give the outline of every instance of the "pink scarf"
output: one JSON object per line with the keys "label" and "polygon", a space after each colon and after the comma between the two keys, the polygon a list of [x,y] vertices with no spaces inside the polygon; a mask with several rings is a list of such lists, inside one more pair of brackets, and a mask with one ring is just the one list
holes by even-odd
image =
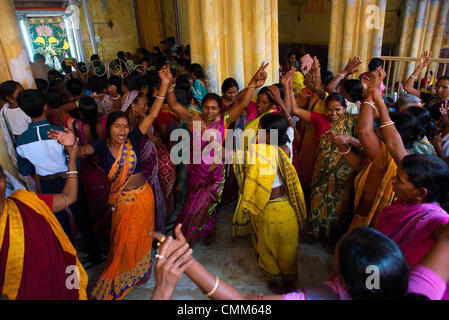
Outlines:
{"label": "pink scarf", "polygon": [[[445,211],[436,203],[410,204],[403,204],[402,200],[398,200],[388,207],[387,207],[380,213],[376,229],[386,235],[396,243],[400,248],[410,268],[411,267],[418,265],[420,261],[433,246],[435,241],[430,237],[438,226],[449,223],[449,214]],[[449,298],[449,293],[447,290],[443,299],[446,300]]]}

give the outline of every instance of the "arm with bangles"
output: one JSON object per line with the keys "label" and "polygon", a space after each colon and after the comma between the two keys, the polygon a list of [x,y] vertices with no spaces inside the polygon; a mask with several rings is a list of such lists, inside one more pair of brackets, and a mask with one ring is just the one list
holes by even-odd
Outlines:
{"label": "arm with bangles", "polygon": [[73,144],[71,146],[65,147],[68,153],[68,170],[64,188],[61,193],[53,194],[53,202],[51,210],[55,213],[59,212],[66,209],[71,205],[77,201],[78,187],[78,173],[76,163],[76,159],[79,152],[79,140],[75,139]]}
{"label": "arm with bangles", "polygon": [[349,59],[344,69],[338,76],[334,77],[331,81],[326,87],[326,91],[329,93],[333,93],[337,92],[337,89],[341,82],[347,77],[352,74],[356,73],[360,70],[358,69],[362,62],[361,61],[359,57],[352,57],[354,58],[349,58]]}
{"label": "arm with bangles", "polygon": [[309,73],[306,75],[304,84],[315,94],[318,95],[319,99],[321,100],[325,100],[326,98],[326,92],[322,83],[321,76],[321,71],[319,61],[317,57],[314,57],[312,67]]}
{"label": "arm with bangles", "polygon": [[338,147],[338,150],[352,168],[357,171],[361,171],[365,164],[365,157],[358,151],[353,149],[360,149],[360,144],[359,140],[353,137],[346,135],[339,135],[334,131],[330,130],[325,134],[328,139]]}
{"label": "arm with bangles", "polygon": [[148,132],[156,118],[158,117],[159,113],[164,102],[167,90],[171,81],[168,75],[169,72],[171,76],[171,72],[168,68],[170,67],[164,66],[159,72],[159,76],[161,79],[161,83],[158,95],[154,101],[149,113],[142,121],[139,126],[140,131],[145,135]]}
{"label": "arm with bangles", "polygon": [[110,96],[110,100],[111,100],[113,105],[111,111],[111,112],[115,111],[119,111],[121,110],[122,100],[122,96],[118,93],[117,88],[115,85],[110,85],[109,89],[108,87],[108,92]]}
{"label": "arm with bangles", "polygon": [[186,121],[190,121],[190,115],[189,111],[186,106],[181,105],[177,100],[176,96],[174,92],[175,88],[171,88],[175,82],[175,81],[171,73],[166,75],[170,81],[169,84],[170,89],[167,91],[166,96],[166,100],[169,107],[180,119]]}
{"label": "arm with bangles", "polygon": [[415,81],[419,79],[420,75],[430,62],[431,52],[426,51],[425,50],[421,56],[420,55],[419,63],[417,67],[413,73],[410,76],[405,83],[403,88],[408,93],[413,95],[417,97],[420,97],[420,92],[418,89],[414,88],[414,85]]}
{"label": "arm with bangles", "polygon": [[[170,299],[176,285],[182,275],[182,271],[197,285],[200,290],[212,299],[217,300],[256,300],[259,298],[254,295],[245,295],[232,286],[211,273],[193,257],[191,257],[192,252],[188,248],[186,240],[181,232],[181,226],[179,223],[175,228],[175,232],[176,239],[169,237],[167,238],[161,234],[157,233],[153,233],[153,237],[158,240],[163,242],[160,248],[159,257],[156,262],[155,273],[156,284],[153,293],[152,300],[163,299]],[[268,296],[260,296],[259,299],[270,300],[282,300],[282,295],[272,295]],[[173,261],[177,261],[174,265]]]}
{"label": "arm with bangles", "polygon": [[[387,106],[386,106],[382,97],[382,93],[380,90],[376,90],[375,94],[373,95],[373,99],[379,113],[381,121],[380,127],[384,138],[387,149],[393,158],[398,168],[401,164],[403,159],[408,153],[404,146],[402,139],[393,122],[389,116],[389,111]],[[382,68],[379,71],[383,79],[385,76],[385,72]]]}
{"label": "arm with bangles", "polygon": [[58,115],[60,122],[61,123],[65,125],[65,120],[69,117],[71,117],[70,112],[78,108],[78,101],[73,101],[59,107],[56,111]]}
{"label": "arm with bangles", "polygon": [[384,81],[378,72],[377,75],[372,77],[371,79],[365,78],[362,79],[362,83],[363,93],[366,98],[362,104],[359,118],[357,126],[357,135],[364,150],[370,161],[374,161],[378,154],[381,148],[381,142],[375,132],[374,125],[375,120],[378,116],[377,108],[374,102],[374,95],[377,94],[377,90],[381,92],[380,84]]}
{"label": "arm with bangles", "polygon": [[267,73],[265,70],[269,64],[263,62],[259,68],[256,72],[251,79],[243,97],[239,99],[237,103],[228,111],[229,117],[229,124],[234,122],[238,119],[241,114],[249,105],[254,94],[255,89],[263,86],[267,78]]}

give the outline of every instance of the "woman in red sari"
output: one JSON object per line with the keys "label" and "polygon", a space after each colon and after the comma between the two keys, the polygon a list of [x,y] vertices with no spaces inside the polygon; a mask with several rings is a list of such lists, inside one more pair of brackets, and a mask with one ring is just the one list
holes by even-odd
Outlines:
{"label": "woman in red sari", "polygon": [[[110,300],[121,299],[136,285],[144,284],[150,278],[152,238],[149,233],[154,230],[155,214],[155,203],[152,188],[145,179],[142,169],[140,150],[140,143],[143,136],[149,129],[157,117],[163,102],[168,86],[169,80],[160,73],[162,80],[160,96],[156,99],[148,115],[130,133],[130,123],[125,113],[120,111],[113,112],[109,115],[106,127],[107,139],[93,142],[80,148],[80,153],[82,157],[94,154],[99,155],[103,162],[103,167],[111,183],[109,197],[109,202],[113,209],[112,218],[110,248],[105,270],[98,281],[91,294],[93,299],[102,300]],[[71,144],[74,138],[73,133],[53,132],[52,137],[64,145]]]}
{"label": "woman in red sari", "polygon": [[75,202],[77,198],[78,182],[76,170],[76,155],[78,151],[77,143],[69,151],[69,159],[66,183],[62,193],[50,195],[40,195],[20,189],[5,199],[6,179],[2,168],[0,165],[0,293],[6,298],[12,300],[70,300],[87,299],[86,290],[88,279],[83,267],[78,259],[74,248],[53,213],[63,210]]}

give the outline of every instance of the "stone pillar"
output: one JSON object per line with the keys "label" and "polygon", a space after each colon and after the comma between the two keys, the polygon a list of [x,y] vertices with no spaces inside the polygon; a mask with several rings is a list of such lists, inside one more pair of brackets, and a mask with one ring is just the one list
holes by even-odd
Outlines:
{"label": "stone pillar", "polygon": [[[435,25],[433,40],[431,44],[432,58],[439,58],[444,36],[445,28],[447,22],[447,18],[449,13],[449,1],[442,1],[438,15],[437,21]],[[430,68],[434,73],[435,78],[436,76],[436,64],[432,65],[431,63]]]}
{"label": "stone pillar", "polygon": [[[20,32],[18,21],[16,17],[15,11],[10,0],[0,0],[0,11],[2,14],[0,21],[0,83],[9,80],[13,80],[22,84],[25,89],[35,88],[34,79],[31,70],[27,53]],[[17,171],[12,162],[7,149],[6,143],[0,129],[0,163],[6,170],[18,178]]]}
{"label": "stone pillar", "polygon": [[340,70],[342,45],[341,47],[343,36],[344,16],[345,0],[335,0],[331,2],[331,15],[330,34],[328,54],[328,69],[334,73],[338,73]]}
{"label": "stone pillar", "polygon": [[[418,57],[420,54],[419,49],[421,36],[423,31],[423,27],[424,17],[426,6],[426,0],[419,0],[418,3],[414,25],[413,34],[410,46],[409,57]],[[411,74],[414,70],[415,66],[415,62],[410,62],[407,69],[407,74]]]}
{"label": "stone pillar", "polygon": [[350,57],[357,56],[361,57],[362,63],[359,73],[366,72],[369,61],[374,57],[379,57],[381,54],[386,4],[386,0],[337,0],[332,1],[331,14],[331,24],[328,59],[329,63],[328,69],[335,73],[341,72]]}
{"label": "stone pillar", "polygon": [[267,84],[278,82],[279,78],[279,70],[277,0],[189,0],[188,4],[189,12],[191,56],[193,62],[199,63],[203,68],[207,77],[206,82],[209,91],[219,94],[222,81],[228,77],[234,77],[242,88],[249,82],[250,78],[263,60],[271,63],[267,70],[268,74]]}

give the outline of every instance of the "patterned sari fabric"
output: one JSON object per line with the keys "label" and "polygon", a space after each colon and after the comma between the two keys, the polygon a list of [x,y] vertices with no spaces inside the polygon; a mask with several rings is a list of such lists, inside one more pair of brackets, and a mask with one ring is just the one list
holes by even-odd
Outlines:
{"label": "patterned sari fabric", "polygon": [[[405,204],[402,200],[398,200],[388,207],[387,207],[380,213],[376,229],[386,235],[396,243],[400,248],[409,266],[412,267],[416,266],[426,254],[434,245],[434,241],[433,234],[437,227],[449,223],[449,214],[445,211],[436,203],[410,204]],[[446,290],[443,300],[449,300],[449,290]]]}
{"label": "patterned sari fabric", "polygon": [[[313,238],[334,241],[338,239],[347,229],[352,218],[352,210],[351,195],[353,188],[354,171],[338,151],[337,146],[323,136],[320,140],[312,181],[311,190],[311,199],[309,219],[309,233]],[[344,114],[346,115],[330,128],[339,134],[355,136],[358,115]]]}
{"label": "patterned sari fabric", "polygon": [[[205,163],[204,154],[200,164],[187,164],[188,176],[188,191],[186,199],[182,209],[174,225],[182,222],[182,231],[190,245],[193,247],[196,241],[201,238],[206,236],[211,235],[215,232],[215,222],[216,206],[220,201],[225,181],[224,174],[224,163],[218,165],[213,171],[209,171],[210,164]],[[226,130],[224,113],[218,119],[218,120],[208,126],[208,129],[217,129],[223,139]],[[201,147],[202,153],[209,142],[201,140]],[[191,144],[191,150],[194,151],[193,143],[196,139],[201,139],[192,135]],[[209,156],[214,157],[213,150]]]}
{"label": "patterned sari fabric", "polygon": [[[87,299],[86,290],[88,279],[84,270],[76,255],[76,251],[49,207],[43,200],[34,193],[19,189],[5,200],[5,205],[0,217],[0,292],[11,300],[70,300]],[[70,271],[73,275],[73,279],[70,278]]]}
{"label": "patterned sari fabric", "polygon": [[[242,194],[243,190],[239,187],[243,184],[239,184],[238,202],[234,214],[232,224],[232,233],[233,237],[243,237],[249,235],[251,232],[250,219],[249,215],[244,213],[242,209]],[[248,150],[248,143],[255,143],[259,126],[260,119],[265,115],[276,111],[272,109],[265,113],[250,121],[245,125],[245,129],[243,131],[243,146],[242,141],[238,141],[238,147],[245,151]],[[236,177],[241,169],[234,166],[234,170]]]}
{"label": "patterned sari fabric", "polygon": [[[264,273],[271,281],[282,285],[287,281],[296,280],[297,268],[297,255],[299,235],[304,228],[306,217],[306,209],[302,189],[294,167],[288,157],[280,148],[268,145],[257,145],[252,155],[247,154],[243,166],[239,160],[235,166],[237,180],[243,192],[241,203],[242,212],[249,217],[252,231],[252,239],[258,262]],[[278,169],[287,194],[276,199],[270,200],[272,186]],[[252,156],[256,157],[255,161],[249,160]],[[236,158],[242,155],[236,154]]]}
{"label": "patterned sari fabric", "polygon": [[122,146],[108,175],[111,182],[111,188],[108,202],[113,206],[110,249],[105,269],[92,292],[92,297],[98,300],[105,300],[122,299],[137,282],[149,274],[151,266],[151,252],[152,238],[150,234],[154,228],[154,208],[155,204],[153,192],[148,182],[136,190],[123,191],[124,186],[132,175],[137,163],[137,156],[128,138]]}
{"label": "patterned sari fabric", "polygon": [[163,192],[164,200],[166,205],[167,211],[167,217],[173,213],[174,209],[174,186],[176,179],[176,167],[171,160],[170,153],[166,147],[162,145],[162,147],[157,148],[157,156],[159,172],[158,171],[160,185]]}
{"label": "patterned sari fabric", "polygon": [[155,200],[155,208],[156,212],[154,229],[156,232],[165,233],[165,221],[167,213],[167,209],[166,205],[163,191],[160,184],[159,177],[159,168],[158,163],[157,152],[156,148],[154,144],[147,136],[143,136],[140,145],[141,160],[142,172],[146,181],[149,183],[153,191]]}

